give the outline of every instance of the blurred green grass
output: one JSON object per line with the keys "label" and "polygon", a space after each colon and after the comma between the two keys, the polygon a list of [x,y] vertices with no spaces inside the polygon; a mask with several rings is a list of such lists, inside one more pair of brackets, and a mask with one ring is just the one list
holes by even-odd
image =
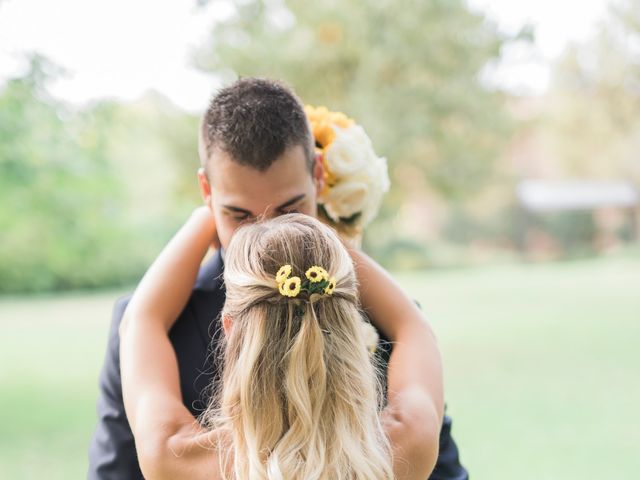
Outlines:
{"label": "blurred green grass", "polygon": [[[422,305],[437,333],[444,359],[446,398],[462,460],[474,479],[536,479],[635,478],[640,467],[640,382],[640,258],[606,258],[594,260],[540,265],[511,265],[397,275],[400,281]],[[41,478],[54,479],[85,478],[88,442],[94,427],[98,374],[103,358],[112,303],[122,291],[49,297],[0,299],[0,323],[3,329],[0,358],[0,478],[23,479]]]}

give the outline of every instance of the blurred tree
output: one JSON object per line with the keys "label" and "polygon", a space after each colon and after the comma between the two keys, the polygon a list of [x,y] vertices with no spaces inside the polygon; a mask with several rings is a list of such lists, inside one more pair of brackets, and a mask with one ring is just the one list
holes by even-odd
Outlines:
{"label": "blurred tree", "polygon": [[[112,102],[101,102],[79,111],[53,99],[47,92],[47,84],[61,72],[43,57],[36,55],[31,58],[29,71],[22,77],[11,79],[0,91],[0,289],[0,293],[35,291],[116,285],[135,281],[197,199],[194,172],[198,165],[195,126],[196,119],[177,110],[164,99],[152,94],[133,104],[125,105]],[[183,194],[183,176],[180,168],[191,170],[195,192],[190,196]],[[179,136],[191,128],[191,149],[184,145],[186,140]],[[185,165],[177,168],[174,156]]]}
{"label": "blurred tree", "polygon": [[587,43],[570,47],[555,67],[552,88],[546,101],[547,111],[546,137],[561,166],[560,175],[599,178],[620,178],[640,181],[640,157],[637,152],[640,147],[640,0],[623,0],[613,6],[609,16],[602,22],[599,33]]}
{"label": "blurred tree", "polygon": [[[488,62],[499,58],[502,45],[509,40],[480,14],[471,12],[463,0],[396,1],[361,2],[354,0],[311,2],[300,0],[248,0],[237,2],[209,0],[226,7],[230,14],[213,27],[210,41],[196,54],[196,62],[201,68],[231,78],[235,75],[260,75],[279,78],[290,84],[307,104],[322,104],[350,115],[365,127],[380,154],[388,158],[391,168],[400,163],[413,165],[418,175],[423,175],[434,189],[449,198],[468,198],[483,188],[492,173],[493,161],[504,146],[511,124],[503,108],[503,95],[482,84],[478,76]],[[407,192],[396,185],[387,206],[394,210]]]}
{"label": "blurred tree", "polygon": [[[42,57],[35,55],[31,59],[29,72],[23,77],[10,80],[0,94],[0,189],[3,199],[0,208],[0,291],[36,290],[68,287],[75,283],[75,279],[89,276],[87,260],[100,261],[96,248],[104,231],[101,227],[108,218],[110,202],[118,202],[119,194],[116,182],[98,148],[80,149],[80,144],[89,140],[83,133],[65,121],[74,114],[46,94],[46,83],[59,72],[53,65]],[[93,260],[86,257],[90,250],[94,255]],[[96,137],[94,145],[102,139]],[[79,271],[72,272],[73,265]]]}

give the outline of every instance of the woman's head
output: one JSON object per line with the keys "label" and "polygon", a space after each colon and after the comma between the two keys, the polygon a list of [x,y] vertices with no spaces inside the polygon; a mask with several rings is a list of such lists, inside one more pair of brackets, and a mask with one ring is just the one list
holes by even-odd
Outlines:
{"label": "woman's head", "polygon": [[[378,417],[379,391],[376,372],[365,342],[366,323],[358,307],[357,283],[351,258],[333,230],[308,215],[291,214],[241,227],[235,234],[225,252],[225,271],[226,301],[222,315],[230,319],[225,350],[223,379],[216,400],[204,417],[212,427],[228,427],[232,433],[234,454],[233,471],[236,478],[258,479],[263,478],[303,479],[318,478],[359,478],[376,479],[392,477],[388,445]],[[283,296],[279,291],[276,274],[282,265],[291,265],[291,275],[304,279],[308,268],[320,265],[336,280],[332,294],[300,292],[296,297]]]}
{"label": "woman's head", "polygon": [[[251,309],[252,305],[262,305],[272,312],[286,313],[312,303],[317,312],[323,309],[338,305],[352,310],[357,307],[358,298],[356,278],[350,256],[333,230],[315,219],[302,214],[290,214],[268,221],[264,221],[240,228],[236,233],[225,254],[225,270],[226,302],[222,313],[231,319]],[[280,294],[276,274],[283,265],[291,265],[290,277],[297,277],[304,281],[306,272],[310,267],[317,266],[324,268],[335,283],[331,295],[310,295],[304,291],[292,298]]]}

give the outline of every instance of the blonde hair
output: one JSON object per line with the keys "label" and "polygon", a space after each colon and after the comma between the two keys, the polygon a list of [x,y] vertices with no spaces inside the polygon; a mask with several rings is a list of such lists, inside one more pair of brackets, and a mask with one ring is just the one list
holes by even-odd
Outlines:
{"label": "blonde hair", "polygon": [[[222,313],[231,317],[233,325],[224,344],[222,381],[217,385],[214,398],[201,417],[201,422],[210,427],[229,431],[230,445],[219,449],[222,477],[240,480],[393,479],[391,448],[380,421],[381,392],[374,358],[366,348],[364,327],[368,326],[358,307],[357,283],[351,258],[335,233],[328,227],[312,217],[300,214],[290,214],[238,228],[226,250],[224,277],[226,288],[226,301]],[[282,264],[292,264],[293,274],[304,278],[305,271],[312,265],[323,266],[337,281],[332,295],[315,294],[304,298],[289,298],[280,294],[275,279],[276,272]],[[302,315],[296,305],[305,307]]]}

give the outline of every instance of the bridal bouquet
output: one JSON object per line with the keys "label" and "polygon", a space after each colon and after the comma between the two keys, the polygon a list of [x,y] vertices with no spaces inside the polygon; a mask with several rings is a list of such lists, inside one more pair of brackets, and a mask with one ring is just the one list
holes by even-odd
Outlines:
{"label": "bridal bouquet", "polygon": [[388,191],[390,185],[386,159],[376,156],[370,140],[363,128],[341,112],[333,112],[324,107],[305,106],[305,111],[309,120],[318,151],[321,155],[324,167],[325,185],[318,197],[319,215],[346,237],[353,240],[360,236],[364,228],[378,213],[384,193]]}

